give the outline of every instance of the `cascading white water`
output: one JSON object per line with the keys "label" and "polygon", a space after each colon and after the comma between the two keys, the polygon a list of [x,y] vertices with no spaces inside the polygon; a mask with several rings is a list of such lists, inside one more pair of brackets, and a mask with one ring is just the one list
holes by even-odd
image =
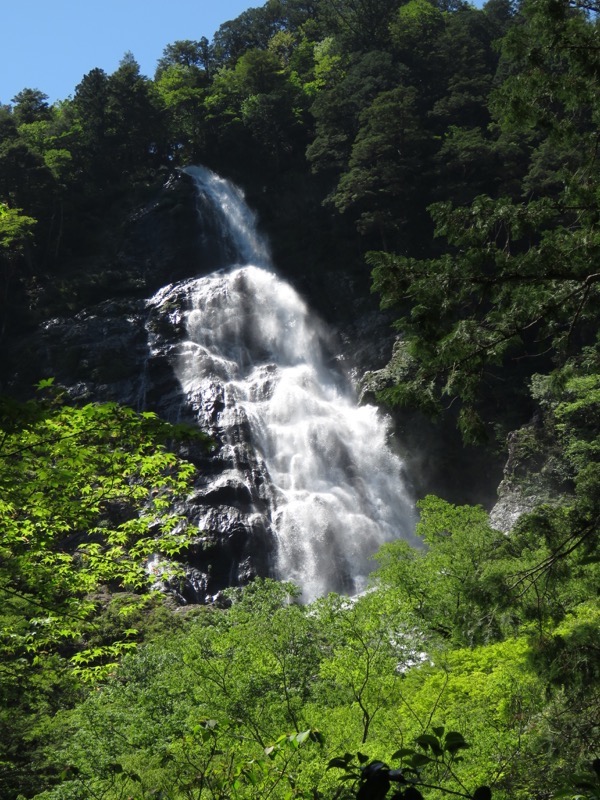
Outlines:
{"label": "cascading white water", "polygon": [[[188,168],[200,195],[214,204],[226,237],[234,242],[238,257],[234,265],[186,284],[190,307],[185,318],[188,337],[180,352],[177,375],[190,405],[198,410],[200,425],[209,424],[202,398],[219,396],[218,427],[229,432],[221,450],[236,480],[248,487],[248,493],[260,496],[276,542],[274,570],[278,577],[296,582],[307,600],[331,591],[360,592],[370,569],[369,557],[383,543],[396,538],[411,538],[414,525],[413,505],[406,489],[401,459],[388,448],[388,429],[374,407],[357,405],[352,389],[331,358],[326,329],[310,312],[298,293],[271,270],[268,248],[257,233],[256,223],[239,190],[204,168]],[[246,437],[254,451],[254,465],[248,465]],[[213,427],[215,422],[214,401],[211,407]]]}
{"label": "cascading white water", "polygon": [[[184,169],[193,179],[199,199],[205,201],[204,207],[200,212],[211,209],[224,251],[231,249],[234,255],[234,259],[220,266],[226,266],[232,263],[251,264],[271,268],[271,259],[268,245],[258,231],[255,215],[245,202],[243,193],[238,187],[205,167],[194,166]],[[227,243],[233,246],[227,249]]]}

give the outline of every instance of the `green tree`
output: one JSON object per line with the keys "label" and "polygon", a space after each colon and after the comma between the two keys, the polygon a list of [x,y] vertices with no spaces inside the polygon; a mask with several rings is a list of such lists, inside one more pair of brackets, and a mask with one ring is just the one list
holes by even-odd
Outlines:
{"label": "green tree", "polygon": [[568,352],[577,336],[594,318],[598,292],[594,255],[599,242],[592,228],[568,224],[553,201],[539,200],[523,204],[480,197],[468,208],[452,209],[448,202],[431,208],[439,235],[444,235],[454,250],[437,259],[421,260],[373,253],[368,260],[373,267],[374,288],[382,294],[384,304],[390,307],[410,303],[410,311],[397,323],[406,340],[409,380],[383,393],[389,402],[412,402],[437,411],[457,398],[462,402],[458,422],[466,437],[475,438],[485,433],[480,413],[482,400],[488,400],[512,367],[512,383],[523,392],[523,354],[527,354],[529,368],[547,366],[549,348],[558,357]]}
{"label": "green tree", "polygon": [[223,23],[214,35],[212,45],[216,62],[220,65],[234,66],[240,57],[249,50],[266,50],[270,39],[279,28],[278,9],[271,3],[266,3],[261,7],[249,8],[233,20]]}
{"label": "green tree", "polygon": [[332,31],[338,36],[343,43],[346,50],[365,52],[371,50],[384,49],[389,41],[389,24],[392,16],[398,5],[398,0],[325,0],[321,4],[321,13]]}
{"label": "green tree", "polygon": [[189,69],[193,67],[197,74],[210,78],[212,71],[212,48],[205,36],[198,41],[188,40],[180,40],[168,45],[164,48],[162,57],[158,60],[155,79],[159,78],[164,71],[173,66],[180,66]]}
{"label": "green tree", "polygon": [[156,789],[169,798],[200,797],[272,797],[276,798],[305,796],[295,787],[297,763],[303,759],[303,745],[320,739],[308,726],[302,727],[303,707],[317,665],[319,636],[317,626],[304,607],[295,604],[293,586],[260,580],[244,589],[230,592],[231,608],[199,608],[188,614],[181,631],[165,636],[124,659],[117,675],[89,697],[81,707],[57,720],[62,754],[74,767],[57,793],[105,792],[111,799],[125,789],[136,798]]}
{"label": "green tree", "polygon": [[380,92],[393,89],[402,73],[395,68],[390,54],[384,51],[375,51],[349,57],[340,51],[332,39],[326,46],[317,50],[317,64],[315,68],[318,91],[310,111],[315,118],[315,136],[307,150],[307,157],[314,171],[330,171],[336,178],[345,167],[351,154],[353,142],[360,128],[360,115],[375,99]]}
{"label": "green tree", "polygon": [[139,65],[129,51],[124,56],[115,72],[108,78],[107,89],[107,135],[117,170],[123,175],[134,177],[139,169],[144,170],[159,165],[164,154],[164,133],[161,116],[156,100],[154,88],[151,81],[141,75]]}
{"label": "green tree", "polygon": [[90,71],[76,88],[73,103],[74,126],[77,130],[77,162],[87,195],[95,199],[107,190],[112,191],[126,178],[132,180],[160,165],[165,155],[165,132],[158,95],[151,81],[141,75],[139,66],[131,53],[126,53],[115,72],[110,75],[97,68]]}
{"label": "green tree", "polygon": [[343,212],[349,211],[357,218],[356,225],[361,234],[376,234],[382,246],[387,247],[389,238],[397,244],[405,244],[411,237],[415,222],[414,211],[424,207],[417,188],[428,149],[427,136],[423,130],[416,107],[416,91],[411,87],[399,87],[382,93],[360,114],[361,126],[354,141],[347,171],[342,175],[333,198],[336,207]]}
{"label": "green tree", "polygon": [[[595,80],[598,28],[596,22],[566,2],[524,4],[522,25],[512,27],[504,42],[504,69],[510,73],[496,95],[496,112],[504,129],[529,138],[530,170],[521,183],[521,197],[477,197],[469,207],[452,208],[450,202],[431,207],[438,237],[445,237],[444,255],[430,259],[415,259],[382,253],[370,255],[375,289],[381,293],[384,305],[402,308],[398,326],[406,338],[404,373],[409,378],[404,386],[396,385],[385,394],[390,402],[415,402],[434,411],[460,400],[459,425],[469,438],[485,435],[484,418],[501,403],[513,403],[499,387],[508,383],[524,396],[525,384],[531,373],[565,361],[595,326],[598,285],[596,265],[598,205],[595,198],[598,176],[593,121],[598,113]],[[558,147],[560,165],[549,156]]]}
{"label": "green tree", "polygon": [[26,256],[27,250],[33,238],[33,232],[36,222],[33,218],[22,214],[20,209],[9,208],[6,204],[0,202],[0,308],[2,312],[2,324],[0,328],[0,341],[5,333],[11,286],[17,271]]}
{"label": "green tree", "polygon": [[203,76],[196,69],[178,65],[173,65],[163,70],[155,83],[157,93],[164,106],[169,139],[168,148],[179,156],[184,164],[193,162],[203,157],[206,136],[205,123],[206,113],[204,103],[207,93]]}
{"label": "green tree", "polygon": [[[147,586],[150,580],[144,561],[155,552],[173,556],[188,539],[184,531],[175,531],[180,522],[171,512],[172,497],[186,489],[194,467],[179,461],[162,443],[175,431],[148,412],[140,415],[116,405],[89,405],[82,408],[31,403],[19,407],[8,401],[2,402],[1,501],[3,562],[0,591],[24,604],[19,650],[35,653],[78,634],[80,624],[86,620],[94,607],[81,599],[103,583],[133,589]],[[40,611],[45,614],[43,624],[39,622]]]}
{"label": "green tree", "polygon": [[102,176],[108,174],[110,157],[107,139],[109,122],[107,109],[108,99],[108,76],[102,69],[94,68],[82,78],[75,90],[72,109],[73,118],[78,134],[76,160],[82,173],[81,180],[86,182],[92,179],[93,185],[100,187],[102,183]]}
{"label": "green tree", "polygon": [[[194,467],[178,459],[166,446],[169,439],[182,433],[149,413],[139,414],[113,404],[72,407],[53,400],[17,404],[4,398],[0,406],[0,593],[3,597],[0,648],[2,712],[14,716],[14,724],[1,736],[0,749],[2,796],[15,797],[24,786],[36,782],[35,771],[23,774],[23,765],[31,756],[31,735],[40,714],[62,699],[76,674],[93,681],[110,671],[122,653],[134,645],[135,635],[124,616],[107,638],[95,637],[99,587],[144,594],[155,579],[147,567],[151,555],[164,560],[164,571],[175,570],[173,559],[189,539],[185,523],[172,512],[174,499],[187,491]],[[59,695],[50,703],[53,687]]]}
{"label": "green tree", "polygon": [[345,715],[344,737],[363,745],[377,737],[379,719],[390,707],[402,705],[401,677],[404,665],[412,659],[416,640],[408,641],[406,634],[408,621],[400,604],[387,603],[383,595],[368,595],[350,600],[333,594],[315,604],[315,612],[323,629],[327,634],[327,642],[320,665],[319,682],[312,695],[325,706],[344,707],[351,713]]}
{"label": "green tree", "polygon": [[13,115],[18,125],[50,119],[51,111],[48,101],[48,96],[39,90],[27,88],[17,94],[11,101],[13,105]]}

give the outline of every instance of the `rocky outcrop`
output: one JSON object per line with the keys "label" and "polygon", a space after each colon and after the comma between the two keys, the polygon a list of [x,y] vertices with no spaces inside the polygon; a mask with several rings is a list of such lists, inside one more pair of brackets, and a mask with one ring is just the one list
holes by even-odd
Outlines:
{"label": "rocky outcrop", "polygon": [[498,499],[490,513],[490,522],[494,528],[508,533],[523,515],[531,512],[540,504],[554,504],[562,501],[573,491],[565,470],[561,449],[549,420],[540,414],[536,414],[530,423],[509,434],[507,441],[507,449],[508,457],[504,466],[503,477],[498,488]]}
{"label": "rocky outcrop", "polygon": [[[82,305],[94,297],[84,308],[43,321],[35,330],[9,343],[3,365],[4,386],[16,396],[28,396],[39,379],[52,376],[74,402],[116,401],[140,410],[153,410],[166,420],[196,422],[197,408],[186,406],[174,369],[185,332],[184,316],[188,299],[185,279],[212,271],[223,257],[220,243],[215,241],[210,215],[201,224],[193,184],[185,173],[172,174],[156,197],[128,218],[116,252],[95,254],[88,264],[79,264],[82,272],[77,299]],[[201,416],[206,430],[215,436],[215,447],[209,452],[199,444],[183,445],[181,453],[198,467],[198,480],[186,501],[177,509],[199,533],[183,556],[187,578],[183,586],[173,587],[184,601],[205,602],[226,586],[246,582],[256,575],[269,575],[271,546],[267,521],[261,514],[261,493],[248,487],[261,485],[256,476],[246,484],[232,472],[232,453],[220,446],[231,432],[219,430],[216,423],[222,402],[218,388],[201,398]],[[259,469],[241,435],[235,458],[251,473]],[[165,303],[147,300],[158,288],[179,281],[178,288]],[[100,270],[102,283],[91,281],[90,272]],[[71,292],[79,285],[74,279]]]}
{"label": "rocky outcrop", "polygon": [[[53,376],[75,402],[110,400],[153,411],[166,420],[197,423],[214,438],[215,447],[208,453],[199,443],[182,446],[182,454],[198,467],[198,478],[190,495],[178,510],[198,533],[182,556],[187,577],[184,584],[172,587],[182,601],[204,602],[213,599],[222,589],[272,572],[274,542],[268,493],[269,480],[262,462],[249,444],[249,425],[243,414],[223,415],[226,403],[222,385],[217,380],[202,383],[202,392],[183,394],[175,369],[186,356],[186,313],[190,303],[189,292],[194,279],[228,262],[227,245],[217,234],[217,224],[209,212],[197,216],[197,198],[188,175],[172,174],[156,197],[129,216],[113,253],[94,255],[94,268],[103,278],[97,285],[83,279],[76,309],[45,320],[36,330],[12,343],[5,380],[12,393],[26,395],[40,378]],[[436,425],[415,414],[395,413],[396,449],[400,449],[418,496],[432,491],[456,502],[483,502],[489,506],[492,489],[500,478],[499,464],[488,452],[464,448],[452,424]],[[366,369],[382,369],[388,361],[395,338],[388,317],[378,310],[365,280],[333,270],[321,274],[316,282],[307,281],[304,274],[286,275],[311,305],[316,305],[334,331],[328,345],[331,359],[357,383]]]}

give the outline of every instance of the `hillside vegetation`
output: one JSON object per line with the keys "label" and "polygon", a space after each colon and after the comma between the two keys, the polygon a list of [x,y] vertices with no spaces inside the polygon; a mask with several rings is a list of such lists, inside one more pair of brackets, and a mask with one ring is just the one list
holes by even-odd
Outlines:
{"label": "hillside vegetation", "polygon": [[272,238],[277,263],[290,274],[316,275],[328,265],[356,279],[371,270],[373,289],[396,318],[399,340],[389,365],[376,382],[380,403],[454,419],[466,442],[510,442],[506,484],[529,502],[511,532],[494,530],[485,510],[429,497],[420,500],[422,550],[397,541],[379,552],[371,590],[359,598],[329,597],[301,606],[294,587],[266,580],[229,590],[214,606],[179,609],[152,588],[157,572],[177,584],[176,558],[190,535],[175,509],[193,473],[182,442],[210,447],[203,435],[109,403],[73,407],[46,377],[28,403],[5,398],[0,406],[0,698],[0,795],[7,799],[81,800],[247,798],[489,798],[600,798],[600,340],[600,158],[600,5],[594,0],[490,0],[481,9],[453,0],[271,0],[222,25],[213,38],[168,44],[150,79],[127,53],[113,75],[96,68],[81,78],[70,98],[50,106],[40,88],[24,88],[0,114],[0,345],[6,349],[40,320],[110,295],[107,271],[132,211],[151,199],[176,167],[200,162],[242,184]]}

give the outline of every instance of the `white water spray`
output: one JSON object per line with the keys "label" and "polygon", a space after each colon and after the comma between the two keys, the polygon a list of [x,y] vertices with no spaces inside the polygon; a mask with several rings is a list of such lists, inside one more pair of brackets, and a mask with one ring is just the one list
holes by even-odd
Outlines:
{"label": "white water spray", "polygon": [[[239,190],[204,168],[189,168],[200,196],[213,202],[222,225],[222,235],[233,241],[238,256],[232,267],[186,283],[190,306],[186,321],[188,339],[182,348],[177,370],[179,381],[190,405],[198,410],[200,425],[207,426],[203,398],[219,396],[218,427],[230,431],[222,451],[237,479],[257,494],[249,483],[259,481],[259,490],[276,542],[274,570],[277,577],[297,583],[308,601],[331,590],[354,593],[363,589],[371,566],[370,557],[382,543],[398,538],[411,538],[414,525],[413,506],[404,481],[401,459],[389,449],[387,427],[373,406],[358,406],[349,383],[331,361],[327,332],[292,287],[273,273],[266,245],[257,232],[256,223]],[[247,444],[253,448],[255,467],[248,467]],[[168,299],[163,289],[161,301]]]}

